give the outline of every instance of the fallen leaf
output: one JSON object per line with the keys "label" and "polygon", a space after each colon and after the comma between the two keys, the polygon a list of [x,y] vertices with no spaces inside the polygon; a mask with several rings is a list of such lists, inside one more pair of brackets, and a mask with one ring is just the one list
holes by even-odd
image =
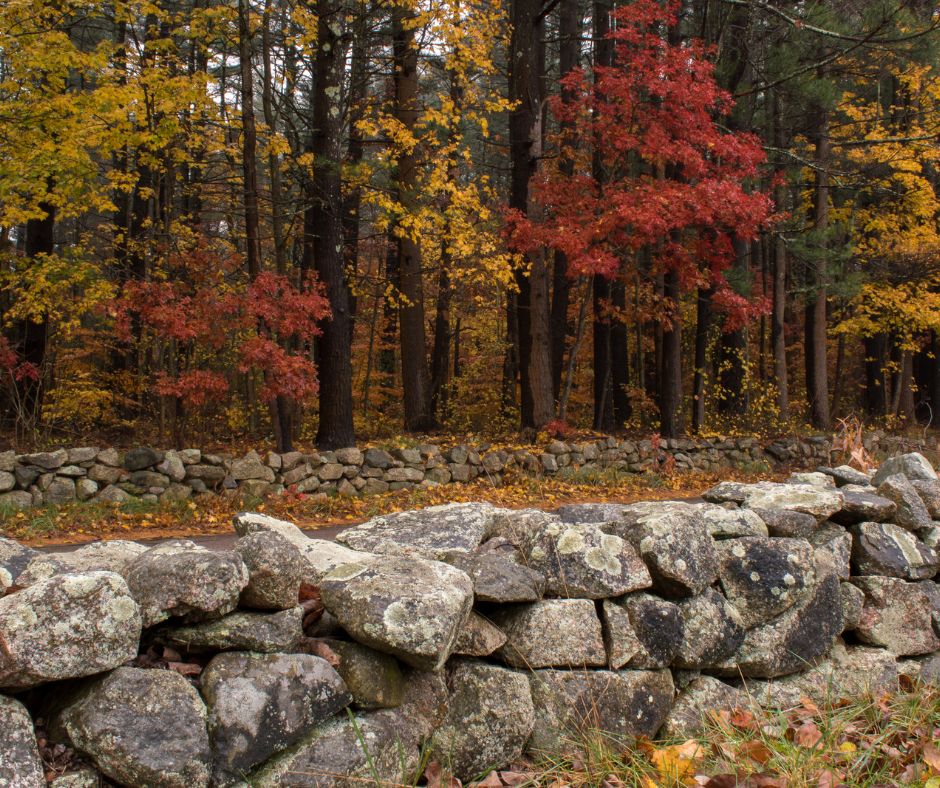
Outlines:
{"label": "fallen leaf", "polygon": [[834,771],[830,769],[826,769],[817,773],[816,778],[816,788],[835,788],[843,783],[845,775],[842,773]]}
{"label": "fallen leaf", "polygon": [[932,775],[940,775],[940,749],[934,743],[926,743],[922,752],[924,763],[930,768]]}
{"label": "fallen leaf", "polygon": [[793,740],[797,745],[808,748],[813,748],[818,744],[822,737],[822,735],[815,723],[811,721],[807,721],[794,730]]}
{"label": "fallen leaf", "polygon": [[427,766],[424,773],[425,780],[428,788],[463,788],[460,780],[455,777],[443,768],[440,763],[436,761],[432,761]]}
{"label": "fallen leaf", "polygon": [[772,751],[762,742],[757,740],[752,740],[747,742],[738,749],[738,755],[748,758],[761,766],[771,759],[773,755]]}

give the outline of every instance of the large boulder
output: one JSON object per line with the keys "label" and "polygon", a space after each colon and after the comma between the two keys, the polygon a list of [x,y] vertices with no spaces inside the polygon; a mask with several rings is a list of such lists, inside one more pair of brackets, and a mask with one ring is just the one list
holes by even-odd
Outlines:
{"label": "large boulder", "polygon": [[472,660],[458,660],[449,665],[447,679],[450,690],[447,713],[443,723],[435,732],[432,741],[432,755],[461,780],[470,780],[492,769],[510,764],[521,756],[533,729],[535,712],[528,679],[523,673]]}
{"label": "large boulder", "polygon": [[853,538],[852,563],[855,575],[878,575],[914,580],[926,579],[934,576],[940,567],[940,556],[911,533],[900,527],[889,523],[864,522],[852,527]]}
{"label": "large boulder", "polygon": [[828,561],[840,579],[848,579],[851,574],[851,563],[852,535],[844,527],[829,523],[825,523],[807,539],[812,545],[818,557]]}
{"label": "large boulder", "polygon": [[125,568],[125,577],[133,595],[140,605],[144,627],[150,627],[173,616],[191,622],[221,617],[235,609],[241,592],[249,583],[249,573],[240,557],[232,551],[211,551],[187,540],[178,540],[162,544],[143,553]]}
{"label": "large boulder", "polygon": [[743,511],[754,511],[766,525],[768,533],[772,537],[795,538],[808,537],[816,531],[820,525],[818,520],[812,515],[799,511],[784,509],[755,509]]}
{"label": "large boulder", "polygon": [[8,788],[45,788],[46,782],[38,748],[32,720],[26,708],[18,701],[10,697],[0,696],[0,784]]}
{"label": "large boulder", "polygon": [[630,512],[619,521],[602,524],[604,529],[631,542],[649,568],[653,590],[663,596],[673,598],[692,596],[701,592],[712,584],[717,576],[718,562],[715,544],[700,510],[690,504],[648,503],[630,506]]}
{"label": "large boulder", "polygon": [[527,747],[530,752],[556,755],[569,751],[580,734],[600,732],[614,741],[627,745],[634,736],[653,737],[667,717],[673,702],[674,686],[670,671],[629,671],[538,670],[528,673],[535,712],[535,725]]}
{"label": "large boulder", "polygon": [[679,608],[676,604],[645,593],[637,593],[617,599],[603,600],[602,605],[603,627],[609,666],[614,669],[626,667],[633,669],[659,669],[667,667],[672,663],[683,642],[684,624]]}
{"label": "large boulder", "polygon": [[934,481],[938,478],[936,472],[928,460],[921,453],[913,452],[889,458],[884,461],[873,476],[871,484],[877,487],[888,478],[893,475],[898,474],[911,481],[916,480]]}
{"label": "large boulder", "polygon": [[296,606],[287,610],[269,613],[238,610],[216,620],[181,626],[168,626],[158,629],[154,636],[157,642],[192,653],[200,653],[220,651],[249,651],[267,653],[290,651],[296,648],[303,636],[303,608]]}
{"label": "large boulder", "polygon": [[714,728],[716,714],[722,712],[732,712],[736,710],[745,710],[751,707],[752,702],[747,694],[739,689],[710,676],[699,676],[693,680],[680,691],[670,712],[659,732],[659,736],[665,738],[686,739],[700,736],[705,732]]}
{"label": "large boulder", "polygon": [[833,477],[837,486],[842,487],[848,485],[870,485],[870,479],[869,475],[848,465],[841,465],[834,467],[819,467],[817,471]]}
{"label": "large boulder", "polygon": [[651,583],[650,573],[632,545],[617,535],[606,533],[597,524],[567,524],[557,521],[548,523],[529,539],[524,549],[527,565],[546,578],[546,592],[554,596],[596,599],[611,597],[649,587]]}
{"label": "large boulder", "polygon": [[678,605],[683,624],[683,639],[673,663],[675,667],[696,670],[714,668],[723,663],[736,652],[743,641],[745,630],[737,609],[718,591],[710,588],[699,595],[680,601]]}
{"label": "large boulder", "polygon": [[478,613],[472,611],[470,616],[460,632],[454,652],[457,655],[482,657],[491,655],[505,644],[507,640],[506,634],[487,619]]}
{"label": "large boulder", "polygon": [[900,579],[885,577],[860,577],[852,579],[852,583],[864,593],[865,601],[861,617],[855,631],[862,642],[887,649],[897,656],[913,656],[927,654],[940,649],[940,641],[935,630],[933,616],[935,601],[921,583],[910,583]]}
{"label": "large boulder", "polygon": [[940,480],[915,480],[910,482],[923,501],[932,519],[936,520],[940,520]]}
{"label": "large boulder", "polygon": [[439,670],[453,651],[459,630],[468,617],[473,601],[473,585],[466,574],[446,564],[419,558],[388,555],[371,557],[361,562],[343,565],[326,575],[320,583],[323,605],[355,639],[378,650],[393,654],[412,666],[426,670]]}
{"label": "large boulder", "polygon": [[305,654],[278,654],[228,653],[215,656],[201,676],[202,692],[208,707],[208,730],[213,753],[214,785],[232,785],[251,769],[300,740],[315,727],[346,706],[352,700],[344,682],[327,661],[319,657]]}
{"label": "large boulder", "polygon": [[341,532],[337,537],[337,541],[355,550],[390,555],[412,555],[441,560],[451,553],[472,552],[480,545],[489,533],[496,507],[485,503],[454,503],[380,516]]}
{"label": "large boulder", "polygon": [[472,579],[476,601],[505,604],[537,601],[545,591],[546,580],[544,574],[496,552],[455,553],[447,558],[448,563],[466,573]]}
{"label": "large boulder", "polygon": [[814,549],[805,539],[747,537],[722,542],[718,547],[720,560],[720,582],[725,595],[738,612],[745,627],[749,628],[765,622],[785,611],[805,597],[814,577]]}
{"label": "large boulder", "polygon": [[601,625],[593,601],[577,599],[556,600],[546,600],[524,605],[505,606],[494,610],[491,615],[493,623],[507,635],[507,643],[495,653],[510,665],[523,668],[566,667],[600,667],[607,663]]}
{"label": "large boulder", "polygon": [[111,571],[123,575],[128,565],[149,548],[136,542],[124,540],[95,541],[71,551],[54,553],[55,558],[71,572],[104,571]]}
{"label": "large boulder", "polygon": [[38,583],[24,590],[0,598],[0,689],[18,690],[57,680],[87,676],[116,667],[137,655],[141,626],[140,611],[124,580],[117,574],[105,572],[60,575]]}
{"label": "large boulder", "polygon": [[849,525],[860,522],[881,522],[890,521],[895,515],[897,511],[897,505],[893,500],[876,494],[851,490],[843,490],[843,508],[831,517],[834,522],[844,525]]}
{"label": "large boulder", "polygon": [[843,502],[843,493],[837,490],[817,487],[810,485],[767,482],[760,482],[756,484],[744,486],[742,506],[752,509],[770,510],[783,509],[801,512],[814,516],[819,522],[823,522],[842,508]]}
{"label": "large boulder", "polygon": [[68,570],[56,557],[30,548],[10,539],[0,537],[0,597],[9,589],[24,588]]}
{"label": "large boulder", "polygon": [[304,560],[298,548],[281,534],[272,531],[252,533],[238,539],[234,546],[235,553],[239,555],[248,570],[249,583],[242,591],[240,601],[244,607],[279,610],[291,608],[297,604],[300,586],[304,573]]}
{"label": "large boulder", "polygon": [[210,756],[206,709],[199,694],[183,676],[172,671],[121,667],[92,682],[67,703],[57,716],[54,727],[64,732],[71,744],[89,756],[101,772],[121,785],[155,788],[202,788],[210,784]]}
{"label": "large boulder", "polygon": [[715,504],[704,503],[696,506],[701,513],[709,533],[713,538],[718,540],[749,536],[768,536],[768,527],[758,513],[749,509],[731,508]]}
{"label": "large boulder", "polygon": [[395,708],[403,703],[404,695],[404,680],[401,668],[397,660],[392,656],[367,647],[355,642],[327,639],[325,643],[338,659],[337,671],[345,683],[355,705],[361,709]]}
{"label": "large boulder", "polygon": [[907,478],[899,474],[889,476],[882,481],[878,488],[878,495],[894,502],[897,508],[894,517],[894,524],[913,532],[932,527],[933,521],[920,495]]}

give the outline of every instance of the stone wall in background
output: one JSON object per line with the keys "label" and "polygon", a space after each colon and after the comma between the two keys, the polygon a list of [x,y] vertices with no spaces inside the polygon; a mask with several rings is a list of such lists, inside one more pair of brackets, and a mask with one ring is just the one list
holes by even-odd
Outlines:
{"label": "stone wall in background", "polygon": [[793,474],[786,483],[721,483],[704,493],[705,503],[568,504],[553,512],[464,502],[377,517],[339,533],[336,542],[307,537],[292,523],[253,513],[236,515],[234,549],[213,551],[184,540],[149,547],[121,541],[91,543],[72,552],[43,553],[0,538],[0,786],[44,787],[42,755],[58,764],[57,788],[98,785],[102,777],[128,787],[411,785],[428,757],[465,782],[518,760],[577,749],[579,739],[596,728],[627,747],[636,735],[687,738],[701,729],[710,712],[760,706],[780,708],[889,690],[909,681],[940,682],[940,480],[922,454],[890,458],[872,475],[845,466]]}
{"label": "stone wall in background", "polygon": [[[330,452],[250,453],[238,459],[192,449],[162,451],[144,446],[127,450],[81,447],[26,454],[0,451],[0,507],[17,508],[91,500],[121,503],[137,498],[149,501],[180,500],[199,495],[222,494],[258,498],[287,491],[312,495],[364,495],[437,484],[464,483],[482,476],[499,485],[506,475],[568,476],[610,469],[637,474],[669,466],[679,471],[719,471],[727,467],[763,471],[782,464],[810,468],[830,462],[831,440],[820,436],[760,441],[754,438],[728,438],[664,440],[657,448],[650,440],[622,440],[611,438],[572,442],[552,441],[541,451],[491,449],[485,446],[460,445],[448,448],[428,444],[406,449],[350,448]],[[865,441],[872,453],[891,453],[900,445],[920,449],[919,443],[873,432]]]}

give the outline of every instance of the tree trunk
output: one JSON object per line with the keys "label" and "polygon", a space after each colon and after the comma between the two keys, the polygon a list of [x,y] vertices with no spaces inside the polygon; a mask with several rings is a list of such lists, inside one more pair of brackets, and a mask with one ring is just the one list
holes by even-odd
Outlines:
{"label": "tree trunk", "polygon": [[705,388],[708,340],[711,324],[711,300],[714,290],[710,288],[699,288],[697,295],[697,310],[694,355],[694,369],[692,389],[692,433],[698,433],[705,424]]}
{"label": "tree trunk", "polygon": [[315,5],[318,29],[311,147],[314,157],[314,174],[309,204],[312,251],[318,276],[330,302],[331,318],[323,322],[322,333],[317,342],[320,386],[319,397],[320,410],[316,444],[320,449],[333,449],[354,445],[352,392],[350,293],[344,269],[343,246],[341,172],[343,119],[341,99],[345,61],[343,35],[346,12],[345,4],[326,0],[319,0]]}
{"label": "tree trunk", "polygon": [[680,437],[684,430],[684,421],[682,409],[681,334],[680,290],[678,274],[670,269],[663,276],[664,295],[671,311],[669,324],[662,328],[662,366],[660,396],[660,432],[663,437],[670,438]]}
{"label": "tree trunk", "polygon": [[884,375],[886,338],[883,333],[870,337],[863,337],[865,379],[864,402],[867,416],[872,419],[879,419],[885,417],[887,404]]}
{"label": "tree trunk", "polygon": [[614,429],[612,386],[611,329],[609,312],[611,289],[609,280],[602,276],[595,274],[593,278],[593,371],[594,393],[594,417],[593,428],[598,431],[610,433]]}
{"label": "tree trunk", "polygon": [[[773,292],[771,338],[773,349],[774,368],[777,390],[777,406],[780,419],[786,422],[789,418],[789,397],[785,331],[786,327],[786,305],[787,259],[786,244],[782,232],[776,231],[773,236],[772,257],[773,263]],[[778,148],[783,149],[786,141],[782,125],[779,95],[775,90],[773,103],[774,140]],[[779,182],[774,191],[774,198],[777,210],[783,210],[786,203],[786,186]]]}

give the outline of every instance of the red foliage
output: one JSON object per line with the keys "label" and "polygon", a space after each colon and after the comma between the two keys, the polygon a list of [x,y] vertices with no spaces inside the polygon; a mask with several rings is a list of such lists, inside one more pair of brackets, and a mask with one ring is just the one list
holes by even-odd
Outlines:
{"label": "red foliage", "polygon": [[0,371],[10,375],[15,382],[38,381],[41,373],[35,364],[23,360],[5,336],[0,336]]}
{"label": "red foliage", "polygon": [[319,333],[318,323],[329,316],[329,303],[312,277],[297,287],[285,276],[265,271],[249,282],[235,258],[220,256],[203,243],[185,255],[175,255],[168,258],[166,279],[128,282],[111,306],[119,337],[126,342],[135,341],[135,335],[152,335],[162,340],[175,340],[182,350],[185,368],[174,376],[164,371],[155,374],[154,385],[159,394],[177,397],[193,407],[224,399],[230,392],[233,372],[263,371],[265,383],[261,398],[268,400],[281,395],[300,400],[317,393],[316,369],[309,357],[309,344]]}
{"label": "red foliage", "polygon": [[712,283],[720,294],[719,307],[734,313],[729,320],[747,319],[757,307],[730,293],[722,274],[735,258],[731,238],[750,240],[770,221],[772,205],[766,193],[749,189],[766,157],[756,135],[723,131],[717,121],[732,110],[732,98],[717,86],[707,48],[697,41],[672,44],[661,33],[675,22],[675,2],[665,7],[656,0],[635,0],[614,12],[616,22],[609,36],[615,43],[615,67],[597,67],[593,85],[582,70],[574,70],[562,80],[572,98],[555,97],[550,106],[557,119],[571,123],[575,131],[557,140],[562,149],[577,159],[567,140],[593,140],[605,178],[595,178],[588,163],[582,160],[571,175],[558,168],[546,168],[530,184],[538,208],[527,217],[516,211],[508,214],[510,244],[518,251],[529,252],[546,246],[566,253],[570,276],[599,274],[611,278],[620,275],[639,249],[651,249],[656,269],[677,271],[684,289]]}

